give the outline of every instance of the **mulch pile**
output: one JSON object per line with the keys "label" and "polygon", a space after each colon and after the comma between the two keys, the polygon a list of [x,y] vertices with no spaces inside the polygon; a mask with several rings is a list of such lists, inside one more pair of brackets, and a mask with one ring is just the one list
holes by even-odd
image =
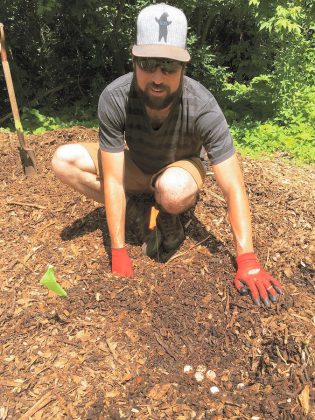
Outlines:
{"label": "mulch pile", "polygon": [[[254,306],[249,296],[240,296],[232,285],[235,268],[233,239],[226,215],[226,206],[212,176],[208,176],[197,206],[181,216],[187,237],[175,255],[161,254],[156,261],[142,255],[140,246],[130,232],[127,236],[129,253],[134,258],[135,279],[117,278],[110,274],[109,238],[103,207],[79,195],[56,180],[50,166],[51,156],[58,145],[78,141],[97,141],[97,131],[76,127],[26,138],[36,152],[39,172],[36,178],[24,178],[17,151],[17,140],[14,134],[0,134],[1,171],[0,176],[0,217],[1,221],[0,254],[0,419],[204,419],[311,419],[315,415],[314,402],[315,357],[314,348],[315,318],[314,289],[314,169],[299,168],[283,161],[241,159],[252,210],[256,251],[263,265],[284,285],[285,295],[269,308]],[[59,297],[38,283],[49,265],[54,265],[57,280],[68,293],[68,298]]]}

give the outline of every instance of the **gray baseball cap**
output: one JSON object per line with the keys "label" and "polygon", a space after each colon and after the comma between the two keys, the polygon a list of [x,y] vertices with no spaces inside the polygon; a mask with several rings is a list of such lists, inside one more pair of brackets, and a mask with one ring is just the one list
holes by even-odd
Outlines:
{"label": "gray baseball cap", "polygon": [[139,14],[137,20],[137,41],[132,50],[133,55],[139,57],[154,57],[174,59],[182,62],[186,62],[190,61],[190,56],[186,48],[187,26],[187,20],[185,14],[179,9],[162,3],[149,6],[143,9]]}

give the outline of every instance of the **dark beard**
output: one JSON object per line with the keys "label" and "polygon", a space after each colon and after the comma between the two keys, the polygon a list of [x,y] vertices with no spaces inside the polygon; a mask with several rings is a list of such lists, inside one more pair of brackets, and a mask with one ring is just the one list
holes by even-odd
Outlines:
{"label": "dark beard", "polygon": [[[182,90],[182,79],[178,88],[175,92],[171,93],[170,92],[168,87],[162,84],[156,86],[153,82],[146,86],[145,90],[140,89],[135,76],[135,84],[136,90],[141,100],[143,101],[144,105],[151,109],[156,110],[161,110],[166,108],[178,98]],[[165,90],[166,96],[162,98],[152,96],[149,92],[150,88],[155,86]]]}

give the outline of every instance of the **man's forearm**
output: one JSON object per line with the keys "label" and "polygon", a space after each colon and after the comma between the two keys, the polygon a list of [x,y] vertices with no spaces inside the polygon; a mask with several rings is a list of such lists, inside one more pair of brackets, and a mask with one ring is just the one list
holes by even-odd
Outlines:
{"label": "man's forearm", "polygon": [[106,213],[107,223],[111,240],[111,244],[112,248],[123,248],[125,244],[125,211],[126,203],[123,179],[124,167],[124,152],[114,153],[103,151],[101,151],[103,173],[104,185],[105,209]]}
{"label": "man's forearm", "polygon": [[117,185],[114,183],[107,182],[109,183],[104,183],[105,199],[105,206],[107,222],[108,227],[111,241],[111,248],[121,248],[125,246],[125,214],[126,202],[124,189],[122,185]]}
{"label": "man's forearm", "polygon": [[240,255],[244,253],[253,252],[252,230],[251,225],[251,218],[249,205],[245,189],[239,187],[239,191],[232,190],[225,199],[227,199],[228,209],[229,218],[233,234],[236,250],[236,254]]}
{"label": "man's forearm", "polygon": [[237,156],[233,155],[232,157],[219,164],[213,166],[213,168],[216,180],[223,193],[228,206],[228,212],[235,243],[236,250],[236,254],[239,255],[250,252],[253,252],[253,246],[250,210],[244,183],[242,173],[238,161]]}

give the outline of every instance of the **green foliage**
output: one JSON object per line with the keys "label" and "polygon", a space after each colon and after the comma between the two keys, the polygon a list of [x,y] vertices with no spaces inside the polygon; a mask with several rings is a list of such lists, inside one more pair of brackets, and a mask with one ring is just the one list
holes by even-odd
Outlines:
{"label": "green foliage", "polygon": [[52,115],[47,112],[44,114],[39,111],[35,109],[23,108],[21,116],[22,125],[25,132],[35,134],[41,134],[47,131],[79,125],[83,125],[89,127],[97,127],[97,120],[90,115],[77,114],[77,118],[73,118],[73,114],[68,109],[68,114],[63,114],[63,116]]}
{"label": "green foliage", "polygon": [[277,120],[284,122],[293,122],[296,118],[300,119],[302,114],[306,118],[314,118],[309,105],[315,105],[314,100],[315,56],[314,48],[311,46],[312,41],[298,38],[294,45],[286,45],[279,53],[275,62],[275,70],[273,75],[275,88],[275,101],[278,112]]}
{"label": "green foliage", "polygon": [[242,84],[237,82],[231,83],[226,83],[223,89],[224,98],[222,102],[226,110],[226,116],[230,121],[259,120],[265,120],[271,117],[274,113],[273,92],[274,88],[271,75],[262,75],[252,79],[249,84]]}
{"label": "green foliage", "polygon": [[315,156],[315,89],[314,85],[315,69],[314,36],[312,29],[313,23],[307,15],[309,5],[298,1],[287,2],[285,6],[270,2],[252,0],[248,3],[256,8],[257,25],[261,32],[269,33],[270,50],[273,54],[273,59],[268,73],[255,77],[248,83],[241,83],[233,82],[225,85],[224,91],[227,95],[226,113],[232,123],[234,136],[239,147],[243,152],[254,154],[261,153],[280,153],[301,162],[314,164]]}
{"label": "green foliage", "polygon": [[303,16],[303,8],[299,6],[290,7],[286,8],[280,5],[276,7],[276,11],[275,15],[271,18],[267,20],[263,20],[260,24],[260,29],[266,29],[270,32],[274,31],[282,39],[289,34],[293,33],[300,36],[302,27],[298,23],[299,19]]}
{"label": "green foliage", "polygon": [[43,115],[38,110],[34,109],[23,108],[21,118],[25,133],[41,134],[46,131],[60,128],[65,127],[59,118],[55,118]]}
{"label": "green foliage", "polygon": [[37,3],[37,12],[38,16],[44,17],[46,15],[51,14],[56,12],[60,6],[60,1],[56,0],[39,0]]}
{"label": "green foliage", "polygon": [[198,46],[198,40],[196,36],[190,36],[188,40],[188,47],[191,52],[191,61],[188,65],[187,70],[187,75],[197,80],[210,90],[214,94],[219,97],[221,94],[226,83],[227,83],[229,74],[225,68],[217,64],[215,55],[210,50],[209,46]]}
{"label": "green foliage", "polygon": [[299,163],[315,164],[315,131],[313,127],[308,124],[302,123],[298,125],[286,127],[282,127],[269,120],[262,124],[245,124],[241,123],[235,124],[230,128],[232,132],[237,145],[240,151],[247,154],[254,155],[264,153],[273,154],[281,152],[281,155],[287,158],[292,159]]}
{"label": "green foliage", "polygon": [[[311,162],[314,155],[315,97],[314,84],[315,74],[314,29],[315,1],[308,0],[168,0],[169,4],[182,8],[188,17],[189,30],[188,45],[192,58],[187,68],[187,74],[201,82],[214,93],[233,129],[237,143],[242,150],[285,153],[300,160]],[[22,121],[25,131],[39,133],[45,130],[80,124],[97,126],[96,111],[99,94],[108,82],[131,70],[130,48],[135,38],[135,22],[138,12],[153,1],[147,0],[78,0],[70,2],[66,0],[1,0],[0,5],[0,15],[6,30],[8,55],[19,106],[23,106]],[[4,94],[0,110],[0,118],[10,111],[8,96]],[[3,75],[0,71],[0,89],[6,92]]]}

